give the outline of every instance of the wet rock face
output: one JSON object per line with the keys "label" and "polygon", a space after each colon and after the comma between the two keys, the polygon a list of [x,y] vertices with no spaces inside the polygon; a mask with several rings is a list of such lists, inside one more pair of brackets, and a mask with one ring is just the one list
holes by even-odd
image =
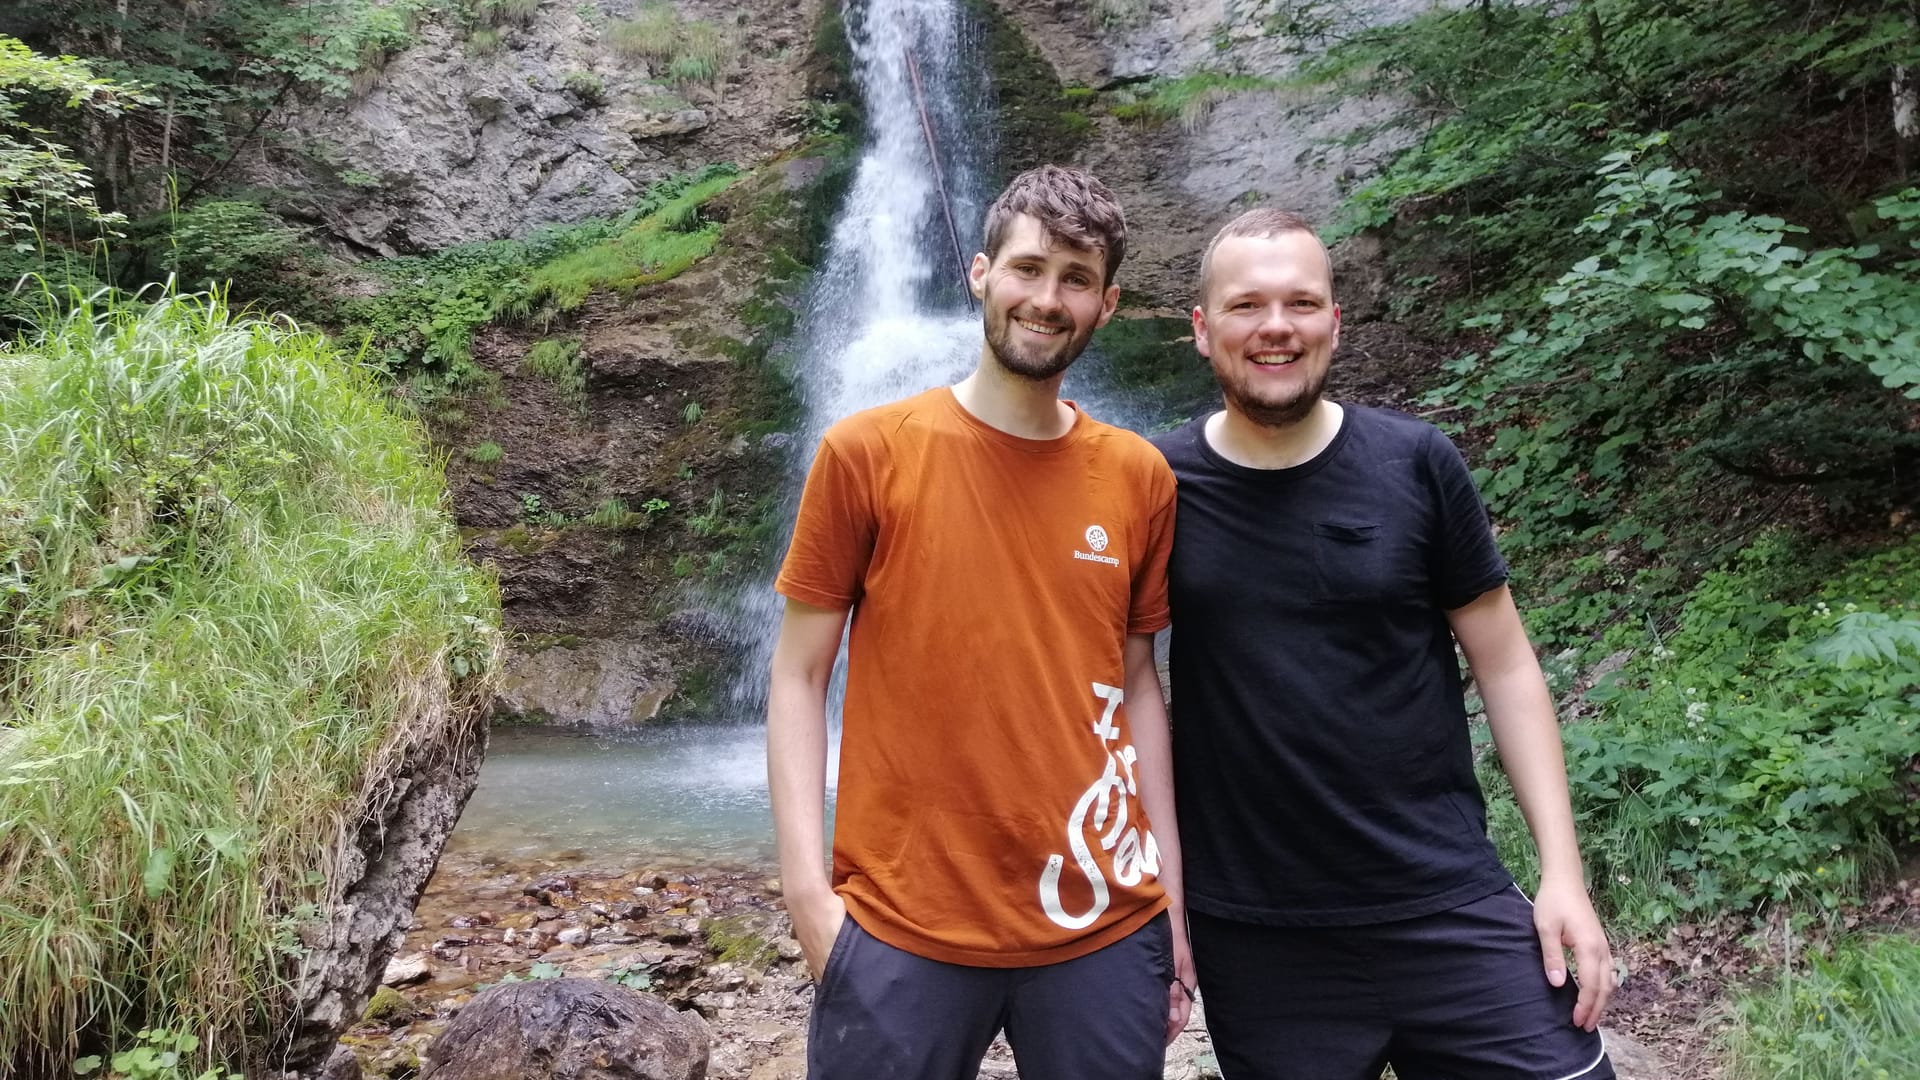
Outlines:
{"label": "wet rock face", "polygon": [[420,1076],[426,1080],[705,1080],[712,1038],[700,1015],[676,1011],[658,999],[599,979],[566,978],[506,984],[476,996],[432,1044]]}

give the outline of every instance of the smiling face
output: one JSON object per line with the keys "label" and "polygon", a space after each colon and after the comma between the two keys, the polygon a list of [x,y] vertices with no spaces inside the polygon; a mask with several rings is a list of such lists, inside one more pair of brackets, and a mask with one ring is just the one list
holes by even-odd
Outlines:
{"label": "smiling face", "polygon": [[968,275],[974,292],[982,301],[987,349],[1001,368],[1024,378],[1040,382],[1060,376],[1084,349],[1094,331],[1109,320],[1118,302],[1118,286],[1105,286],[1105,253],[1101,248],[1077,248],[1046,234],[1038,219],[1022,213],[1011,222],[996,256],[976,254]]}
{"label": "smiling face", "polygon": [[1229,408],[1263,426],[1286,426],[1306,418],[1322,396],[1338,338],[1340,313],[1332,298],[1331,276],[1324,248],[1310,231],[1287,231],[1268,236],[1226,236],[1212,250],[1200,305],[1191,313],[1198,352],[1209,358]]}

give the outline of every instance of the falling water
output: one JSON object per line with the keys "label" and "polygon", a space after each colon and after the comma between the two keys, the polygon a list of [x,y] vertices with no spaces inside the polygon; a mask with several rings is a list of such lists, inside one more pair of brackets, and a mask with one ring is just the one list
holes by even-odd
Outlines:
{"label": "falling water", "polygon": [[[979,53],[957,0],[848,0],[846,22],[868,133],[845,202],[839,212],[801,324],[800,391],[808,419],[796,439],[807,460],[827,427],[844,416],[961,378],[977,359],[981,337],[980,317],[970,312],[913,89],[908,57],[917,62],[928,119],[937,140],[938,162],[965,254],[977,249],[982,206],[980,174],[992,147],[983,62],[968,60]],[[764,704],[766,663],[782,602],[766,582],[740,596],[733,620],[748,655],[731,697],[736,715],[757,717]],[[788,520],[807,461],[802,459],[791,483]]]}

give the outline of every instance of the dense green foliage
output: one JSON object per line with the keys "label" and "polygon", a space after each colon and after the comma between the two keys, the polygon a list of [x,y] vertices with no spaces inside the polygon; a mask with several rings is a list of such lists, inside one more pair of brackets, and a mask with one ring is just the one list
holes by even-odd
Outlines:
{"label": "dense green foliage", "polygon": [[276,323],[234,317],[217,299],[165,296],[145,308],[80,305],[41,335],[0,349],[0,997],[0,1071],[61,1062],[88,1050],[133,1050],[141,1027],[194,1033],[202,1060],[245,1062],[264,1052],[303,954],[300,931],[346,884],[328,879],[334,850],[357,829],[383,756],[467,730],[496,646],[494,585],[466,562],[420,433],[387,402],[369,374],[336,355],[322,339]]}
{"label": "dense green foliage", "polygon": [[1803,970],[1788,969],[1770,986],[1741,992],[1732,1004],[1733,1024],[1727,1036],[1730,1080],[1895,1080],[1920,1073],[1920,942],[1893,935],[1843,942],[1829,955],[1812,955]]}
{"label": "dense green foliage", "polygon": [[92,195],[92,180],[86,167],[65,148],[47,138],[52,132],[28,122],[26,114],[33,104],[70,111],[84,108],[100,116],[116,116],[129,104],[145,99],[134,89],[96,76],[90,67],[71,57],[48,57],[37,54],[17,39],[0,33],[0,243],[10,248],[33,248],[33,236],[44,231],[79,232],[90,226],[108,226],[124,220],[117,215],[104,214]]}
{"label": "dense green foliage", "polygon": [[1426,404],[1479,452],[1480,476],[1545,645],[1591,647],[1606,625],[1673,606],[1694,573],[1724,561],[1770,519],[1814,514],[1828,528],[1909,510],[1920,465],[1920,432],[1909,396],[1920,392],[1920,192],[1904,174],[1912,153],[1893,129],[1892,73],[1920,59],[1910,6],[1894,0],[1826,0],[1802,5],[1656,0],[1523,4],[1488,1],[1390,27],[1352,32],[1334,4],[1286,3],[1275,32],[1345,36],[1302,80],[1407,94],[1420,136],[1350,199],[1333,234],[1368,228],[1387,239],[1402,272],[1394,308],[1464,340]]}
{"label": "dense green foliage", "polygon": [[1601,708],[1598,721],[1571,725],[1565,733],[1572,786],[1583,815],[1588,860],[1623,925],[1646,928],[1772,903],[1825,912],[1861,901],[1861,889],[1892,868],[1895,847],[1920,841],[1920,777],[1910,766],[1920,745],[1920,540],[1839,568],[1802,593],[1806,559],[1784,538],[1770,537],[1745,549],[1734,567],[1709,574],[1692,593],[1672,632],[1618,631],[1609,643],[1635,650],[1625,668],[1587,694]]}

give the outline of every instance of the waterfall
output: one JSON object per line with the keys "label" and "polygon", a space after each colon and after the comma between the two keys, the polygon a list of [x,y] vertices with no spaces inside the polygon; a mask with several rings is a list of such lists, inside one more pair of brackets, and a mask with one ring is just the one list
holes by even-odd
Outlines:
{"label": "waterfall", "polygon": [[[993,146],[984,62],[958,0],[846,0],[845,19],[866,121],[866,136],[849,191],[835,221],[800,324],[799,379],[806,420],[794,443],[802,451],[789,487],[787,517],[789,525],[810,456],[827,427],[844,416],[962,378],[977,359],[981,338],[980,317],[969,311],[909,75],[909,51],[917,64],[927,113],[938,143],[939,165],[966,258],[979,248],[982,212],[981,172]],[[731,693],[732,715],[755,720],[764,712],[765,674],[783,603],[766,580],[738,597],[731,621],[746,658]]]}

